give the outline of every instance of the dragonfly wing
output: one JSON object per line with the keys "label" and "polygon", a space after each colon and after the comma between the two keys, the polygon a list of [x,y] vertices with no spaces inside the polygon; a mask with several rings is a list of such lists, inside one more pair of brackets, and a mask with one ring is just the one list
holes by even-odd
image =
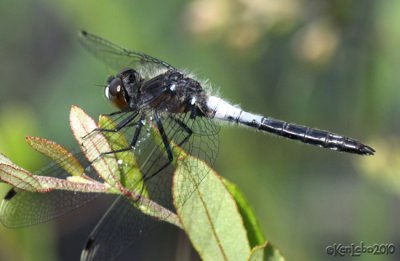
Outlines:
{"label": "dragonfly wing", "polygon": [[23,191],[13,188],[6,194],[9,196],[13,194],[11,198],[3,199],[0,206],[0,220],[3,225],[11,228],[24,227],[33,225],[48,221],[54,218],[65,214],[84,205],[100,195],[96,193],[88,193],[65,191],[57,190],[59,191],[53,191],[46,193],[40,193]]}
{"label": "dragonfly wing", "polygon": [[[59,190],[55,190],[45,193],[25,191],[17,188],[11,188],[0,204],[0,222],[9,227],[23,227],[37,224],[48,221],[54,218],[65,214],[74,209],[79,208],[100,195],[99,193],[89,193]],[[46,176],[64,179],[71,176],[70,172],[77,172],[84,168],[86,175],[94,179],[99,179],[93,168],[86,168],[90,165],[82,151],[70,154],[81,163],[74,165],[69,165],[71,158],[69,155],[54,162],[47,166],[43,169],[35,173],[31,177],[31,182],[27,177],[24,183],[31,183],[38,182],[33,178],[36,176]]]}
{"label": "dragonfly wing", "polygon": [[113,69],[119,71],[125,68],[132,68],[139,71],[143,77],[148,78],[161,71],[165,71],[171,69],[176,69],[171,65],[163,61],[146,54],[128,50],[98,36],[89,33],[83,30],[80,34],[80,42],[87,50],[97,58]]}
{"label": "dragonfly wing", "polygon": [[[108,210],[91,234],[82,253],[82,260],[111,260],[117,256],[119,252],[133,243],[142,235],[147,233],[151,229],[158,223],[155,219],[145,215],[134,207],[130,201],[120,196]],[[172,202],[172,178],[174,171],[173,165],[169,163],[166,152],[165,145],[159,140],[150,137],[150,130],[151,126],[147,125],[147,129],[143,130],[139,139],[140,144],[135,148],[136,152],[137,160],[145,181],[144,185],[150,199],[170,210],[175,212],[175,208]],[[218,132],[219,128],[206,118],[190,119],[190,114],[174,115],[161,115],[161,120],[167,137],[171,144],[180,144],[188,153],[205,161],[210,164],[214,162],[218,149]],[[207,173],[203,171],[196,171],[196,173],[202,173],[202,176],[186,177],[191,180],[193,185],[187,188],[177,205],[183,205],[196,189]],[[121,130],[126,137],[131,137],[134,130],[134,127]],[[189,134],[186,128],[192,129],[192,134]],[[161,220],[167,219],[167,216],[161,216]],[[195,173],[188,169],[187,173]]]}
{"label": "dragonfly wing", "polygon": [[81,261],[89,261],[96,260],[103,261],[113,260],[126,248],[134,242],[134,240],[141,236],[141,234],[146,233],[158,223],[160,223],[144,214],[136,208],[132,206],[131,202],[125,198],[120,196],[114,202],[107,211],[90,234],[89,238],[84,247],[81,257]]}

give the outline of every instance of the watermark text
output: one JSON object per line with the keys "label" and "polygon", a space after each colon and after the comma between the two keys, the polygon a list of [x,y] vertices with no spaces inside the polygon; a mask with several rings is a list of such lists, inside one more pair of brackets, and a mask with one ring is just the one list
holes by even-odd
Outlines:
{"label": "watermark text", "polygon": [[367,245],[362,241],[358,243],[352,243],[347,245],[339,243],[335,243],[328,245],[325,249],[327,255],[334,256],[351,256],[372,255],[389,255],[394,254],[396,250],[395,245],[390,243],[386,244],[382,243],[383,244],[375,244]]}

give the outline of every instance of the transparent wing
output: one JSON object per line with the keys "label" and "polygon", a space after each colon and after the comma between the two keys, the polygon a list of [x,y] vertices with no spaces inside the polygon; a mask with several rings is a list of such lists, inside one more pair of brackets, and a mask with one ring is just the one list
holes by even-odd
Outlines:
{"label": "transparent wing", "polygon": [[[13,228],[29,226],[49,221],[57,217],[65,214],[84,205],[99,196],[99,193],[90,193],[69,191],[55,190],[45,193],[28,192],[17,188],[12,188],[5,196],[0,205],[0,222],[7,227]],[[34,173],[34,176],[42,176],[55,177],[61,179],[65,179],[71,176],[70,172],[76,172],[81,173],[77,166],[69,166],[70,157],[66,156],[50,164],[41,170]],[[102,181],[102,179],[91,165],[82,151],[79,149],[72,153],[73,157],[78,160],[86,175],[97,181]],[[89,152],[93,150],[101,149],[105,144],[94,144],[86,148]],[[121,114],[115,119],[121,122],[126,116],[126,114]],[[27,183],[35,183],[32,177],[32,180],[23,180]],[[125,146],[123,145],[115,144],[114,146]],[[136,166],[129,166],[130,170]]]}
{"label": "transparent wing", "polygon": [[[159,139],[154,138],[152,131],[156,125],[154,118],[154,111],[147,111],[146,123],[141,130],[134,152],[136,164],[126,160],[121,165],[120,171],[127,174],[124,186],[132,192],[141,193],[143,198],[148,198],[172,212],[162,212],[161,220],[165,220],[174,210],[171,188],[172,184],[173,168],[168,159],[166,145]],[[82,254],[82,260],[111,260],[121,251],[128,246],[153,227],[155,219],[143,214],[133,206],[133,202],[121,197],[119,197],[100,221],[92,233]],[[49,220],[81,206],[95,198],[99,194],[90,193],[55,191],[43,194],[20,191],[14,189],[14,193],[9,194],[3,201],[0,210],[0,221],[7,226],[12,227],[28,226]],[[218,152],[218,133],[219,129],[212,120],[200,117],[191,120],[189,113],[176,115],[168,113],[159,113],[160,119],[170,146],[178,145],[184,148],[186,152],[207,162],[212,165]],[[114,142],[112,148],[116,150],[129,147],[137,129],[140,115],[136,116],[128,125],[117,132],[104,132],[110,142]],[[40,175],[64,178],[69,175],[61,166],[62,161],[48,167],[36,174]],[[83,153],[79,152],[74,155],[85,169],[85,173],[96,180],[100,179],[92,166],[86,159]],[[194,184],[186,189],[179,205],[183,205],[187,198],[191,196],[206,174],[202,176],[188,177]],[[115,126],[129,118],[131,112],[113,115],[109,124],[103,127],[114,130]],[[138,165],[142,174],[142,178],[132,177],[129,173],[138,167],[133,164]],[[101,148],[104,144],[94,144],[86,147],[87,151]],[[111,154],[124,159],[123,153],[134,155],[130,151]],[[121,134],[126,139],[120,139]],[[204,173],[202,170],[196,173]],[[145,200],[140,204],[146,204]]]}
{"label": "transparent wing", "polygon": [[[92,232],[82,254],[82,260],[111,260],[116,257],[118,253],[130,245],[142,235],[152,229],[157,222],[152,218],[143,214],[136,209],[132,207],[132,203],[123,198],[119,198],[114,203],[100,221]],[[179,144],[186,152],[207,162],[211,165],[214,163],[218,149],[218,136],[219,128],[212,120],[205,118],[190,119],[190,114],[174,115],[166,114],[162,115],[161,119],[166,135],[171,143]],[[150,198],[171,211],[175,211],[172,200],[172,178],[174,169],[168,160],[165,145],[159,140],[151,139],[149,134],[151,126],[147,129],[143,130],[139,139],[140,143],[136,150],[137,159],[142,171],[145,186]],[[202,176],[188,177],[192,182],[183,194],[177,207],[182,206],[193,193],[204,178],[207,172],[199,171],[195,173],[203,173]],[[132,137],[135,128],[128,128],[123,130],[124,134],[128,137]],[[190,134],[187,129],[189,129],[193,132]],[[167,216],[163,216],[162,219],[167,219]],[[187,171],[187,173],[193,173],[193,171]],[[196,166],[189,166],[192,168]]]}
{"label": "transparent wing", "polygon": [[34,225],[51,220],[56,217],[63,215],[86,204],[98,196],[100,194],[79,192],[61,191],[53,191],[45,194],[16,190],[8,193],[16,193],[14,197],[10,200],[3,200],[1,207],[1,215],[0,220],[3,225],[10,228],[24,227]]}
{"label": "transparent wing", "polygon": [[[219,141],[218,136],[219,128],[210,118],[198,117],[194,119],[190,119],[190,113],[174,115],[167,113],[161,117],[162,123],[169,141],[183,148],[185,152],[197,158],[206,162],[212,166],[217,156]],[[146,163],[143,170],[144,179],[148,187],[152,188],[154,187],[152,196],[165,203],[165,207],[172,205],[171,192],[173,170],[172,166],[158,174],[154,175],[169,162],[166,156],[166,145],[160,142],[155,146],[147,146],[156,150],[146,157],[146,153],[140,155],[139,160]],[[181,197],[182,202],[177,202],[179,207],[187,200],[205,177],[199,175],[188,177],[192,182],[193,187],[188,187]],[[169,185],[169,190],[167,191],[157,189],[159,183],[165,183]],[[203,173],[207,174],[207,172],[197,171],[195,173]],[[189,168],[199,168],[193,165]],[[193,173],[190,170],[186,173]],[[169,180],[165,180],[167,175]]]}
{"label": "transparent wing", "polygon": [[148,233],[150,229],[153,229],[159,222],[144,214],[136,208],[132,207],[132,203],[123,197],[118,197],[103,216],[91,233],[83,249],[81,257],[81,261],[91,260],[102,261],[107,261],[115,259],[126,247],[133,243],[141,234]]}
{"label": "transparent wing", "polygon": [[125,49],[112,43],[111,42],[100,37],[89,33],[85,31],[81,31],[79,37],[81,44],[91,53],[97,58],[115,70],[119,71],[125,68],[132,68],[137,70],[146,78],[152,77],[155,73],[171,69],[176,69],[171,65],[163,61],[146,54]]}
{"label": "transparent wing", "polygon": [[[0,222],[7,227],[15,228],[33,225],[48,221],[56,217],[67,213],[84,205],[100,195],[97,193],[90,193],[76,192],[56,190],[46,193],[27,192],[13,187],[6,195],[2,201],[0,207]],[[38,172],[34,175],[55,177],[63,179],[71,175],[62,167],[63,160],[58,161],[60,162],[50,164],[50,165]],[[82,165],[88,165],[88,163],[82,152],[77,152],[74,156],[80,161]],[[97,174],[92,171],[94,170],[86,169],[86,174],[98,179]]]}

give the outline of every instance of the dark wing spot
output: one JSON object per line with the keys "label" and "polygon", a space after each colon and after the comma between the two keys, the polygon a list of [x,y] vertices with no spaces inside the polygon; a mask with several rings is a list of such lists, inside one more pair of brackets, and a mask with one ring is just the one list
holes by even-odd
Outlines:
{"label": "dark wing spot", "polygon": [[84,250],[90,250],[91,246],[92,247],[94,240],[94,238],[93,237],[89,237],[89,239],[88,239],[84,248]]}
{"label": "dark wing spot", "polygon": [[11,200],[17,193],[17,191],[13,188],[5,195],[4,200]]}

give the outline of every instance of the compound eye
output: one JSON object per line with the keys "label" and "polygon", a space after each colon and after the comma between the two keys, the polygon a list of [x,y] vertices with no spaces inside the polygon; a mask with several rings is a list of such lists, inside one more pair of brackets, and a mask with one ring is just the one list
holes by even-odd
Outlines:
{"label": "compound eye", "polygon": [[122,109],[126,108],[128,105],[123,88],[121,79],[119,78],[113,78],[109,83],[105,89],[105,94],[106,98],[112,102],[116,107]]}
{"label": "compound eye", "polygon": [[108,98],[106,99],[112,100],[116,98],[122,94],[122,90],[121,81],[119,78],[114,78],[114,79],[110,81],[105,90],[105,96]]}

